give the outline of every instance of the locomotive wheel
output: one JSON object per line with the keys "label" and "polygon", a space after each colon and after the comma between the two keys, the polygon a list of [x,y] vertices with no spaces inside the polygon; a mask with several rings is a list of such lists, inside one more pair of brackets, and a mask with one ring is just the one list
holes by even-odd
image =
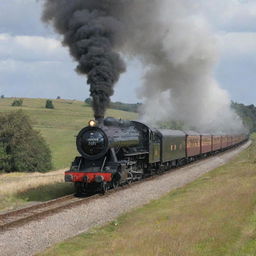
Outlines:
{"label": "locomotive wheel", "polygon": [[128,175],[127,180],[127,184],[131,184],[133,180],[133,174],[129,172]]}
{"label": "locomotive wheel", "polygon": [[104,194],[107,192],[108,188],[108,184],[106,182],[102,182],[101,187],[101,193]]}
{"label": "locomotive wheel", "polygon": [[115,177],[114,177],[111,183],[111,184],[114,190],[115,189],[120,185],[120,184],[119,180]]}

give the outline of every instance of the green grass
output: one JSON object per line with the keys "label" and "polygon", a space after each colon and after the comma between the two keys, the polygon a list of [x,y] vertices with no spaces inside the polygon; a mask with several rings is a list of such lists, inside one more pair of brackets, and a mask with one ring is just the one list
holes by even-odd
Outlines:
{"label": "green grass", "polygon": [[203,176],[194,182],[167,195],[161,199],[150,203],[143,207],[126,214],[105,226],[101,228],[96,228],[87,233],[61,243],[39,255],[68,255],[73,256],[88,255],[121,256],[125,255],[138,256],[146,255],[194,256],[251,256],[256,255],[256,159],[256,135],[253,135],[253,145],[229,163]]}
{"label": "green grass", "polygon": [[72,184],[62,183],[56,183],[54,184],[44,185],[34,188],[29,189],[25,191],[16,194],[12,194],[7,196],[1,196],[0,194],[0,211],[18,209],[16,208],[22,207],[31,203],[38,202],[43,202],[61,197],[67,195],[72,194],[74,191]]}
{"label": "green grass", "polygon": [[38,202],[38,201],[42,202],[58,198],[67,195],[71,194],[75,191],[74,190],[73,184],[67,183],[55,183],[57,184],[52,184],[41,186],[35,189],[34,188],[18,194],[17,197],[19,199],[26,202],[32,202],[34,201]]}
{"label": "green grass", "polygon": [[[87,125],[88,121],[93,118],[91,107],[85,105],[85,103],[80,101],[66,100],[53,100],[53,103],[56,109],[45,109],[45,105],[46,99],[23,99],[23,107],[11,107],[14,98],[5,98],[0,100],[0,112],[7,112],[22,109],[31,119],[34,128],[38,129],[46,140],[49,145],[52,153],[54,169],[56,170],[62,168],[68,167],[76,155],[75,137],[82,128]],[[109,110],[106,115],[124,119],[137,119],[137,114],[129,112],[114,110]]]}

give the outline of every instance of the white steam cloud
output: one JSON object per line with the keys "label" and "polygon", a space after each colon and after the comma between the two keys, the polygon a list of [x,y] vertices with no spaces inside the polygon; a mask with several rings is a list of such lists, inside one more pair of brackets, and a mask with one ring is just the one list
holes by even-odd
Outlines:
{"label": "white steam cloud", "polygon": [[[156,124],[161,121],[180,121],[184,123],[186,127],[193,127],[199,131],[204,132],[238,132],[244,129],[242,122],[238,116],[230,109],[231,102],[228,93],[220,87],[213,75],[215,65],[218,60],[218,53],[215,38],[207,22],[200,13],[200,6],[195,5],[195,1],[179,0],[164,0],[160,1],[151,1],[147,4],[149,8],[137,8],[132,19],[135,23],[132,27],[137,28],[137,32],[132,36],[133,40],[127,42],[134,56],[140,56],[143,63],[147,68],[144,78],[144,83],[140,89],[139,95],[144,99],[145,103],[142,109],[142,113],[141,119],[146,122]],[[155,10],[154,15],[148,10]]]}
{"label": "white steam cloud", "polygon": [[237,132],[243,129],[242,121],[238,117],[231,109],[229,96],[218,84],[214,78],[214,67],[218,59],[215,39],[201,9],[200,4],[197,0],[64,0],[45,0],[44,20],[54,26],[57,32],[64,36],[63,44],[69,47],[71,55],[79,62],[77,71],[88,76],[88,81],[94,102],[95,117],[104,115],[105,111],[114,92],[114,86],[120,75],[125,69],[121,56],[131,56],[139,59],[145,68],[144,83],[138,90],[145,103],[142,112],[142,120],[155,124],[160,121],[181,121],[188,127],[193,127],[199,131],[210,132]]}

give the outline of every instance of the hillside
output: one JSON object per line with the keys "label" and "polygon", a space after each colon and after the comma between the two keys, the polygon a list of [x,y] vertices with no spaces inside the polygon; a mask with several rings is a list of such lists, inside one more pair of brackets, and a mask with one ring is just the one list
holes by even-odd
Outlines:
{"label": "hillside", "polygon": [[[87,125],[88,121],[94,117],[90,106],[81,101],[65,100],[61,99],[52,101],[56,109],[45,109],[46,99],[33,99],[27,98],[23,99],[23,107],[15,107],[11,106],[15,98],[0,98],[0,112],[7,112],[22,109],[30,118],[35,129],[39,130],[49,145],[52,152],[54,169],[64,168],[69,166],[76,154],[75,137],[81,128]],[[137,119],[137,114],[135,113],[109,109],[106,116],[112,116],[117,118],[130,119]]]}

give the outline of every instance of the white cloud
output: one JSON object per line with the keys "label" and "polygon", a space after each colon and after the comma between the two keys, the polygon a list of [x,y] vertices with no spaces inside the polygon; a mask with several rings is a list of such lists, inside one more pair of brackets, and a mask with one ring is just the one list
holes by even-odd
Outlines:
{"label": "white cloud", "polygon": [[[58,40],[40,36],[14,36],[7,34],[0,34],[0,94],[5,94],[6,96],[29,97],[45,97],[47,98],[59,96],[66,98],[74,98],[83,100],[89,96],[89,88],[86,84],[86,76],[80,76],[74,71],[76,64],[69,55],[67,48],[64,48]],[[139,80],[138,63],[132,63],[126,74],[122,76],[118,85],[117,93],[113,99],[116,100],[121,100],[125,102],[136,102],[135,88]]]}
{"label": "white cloud", "polygon": [[71,59],[69,56],[67,49],[63,47],[59,41],[55,39],[37,36],[14,36],[7,34],[0,34],[0,59],[11,59],[33,61],[62,61],[66,60],[66,61]]}

